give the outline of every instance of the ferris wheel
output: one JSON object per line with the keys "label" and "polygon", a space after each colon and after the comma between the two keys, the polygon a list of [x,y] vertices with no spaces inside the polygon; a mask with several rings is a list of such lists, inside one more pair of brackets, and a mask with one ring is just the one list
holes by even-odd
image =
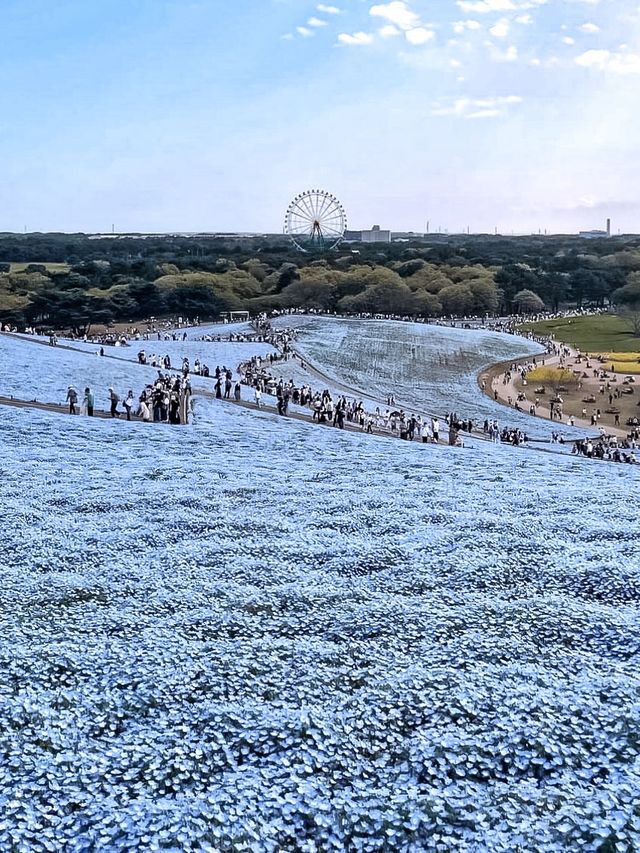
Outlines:
{"label": "ferris wheel", "polygon": [[338,199],[330,193],[320,190],[309,190],[295,197],[290,204],[285,215],[284,233],[288,235],[296,247],[303,251],[333,249],[339,244],[343,237],[347,224],[345,211]]}

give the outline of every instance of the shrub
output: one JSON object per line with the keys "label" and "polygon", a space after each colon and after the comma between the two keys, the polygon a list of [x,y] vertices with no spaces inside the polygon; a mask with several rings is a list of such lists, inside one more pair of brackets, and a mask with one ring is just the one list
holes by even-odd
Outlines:
{"label": "shrub", "polygon": [[617,352],[610,352],[608,353],[603,353],[598,355],[598,357],[603,357],[608,360],[611,360],[615,362],[635,362],[640,363],[640,353],[636,352],[625,352],[621,353]]}
{"label": "shrub", "polygon": [[640,363],[636,362],[613,361],[611,362],[607,362],[606,366],[608,370],[619,374],[640,375]]}
{"label": "shrub", "polygon": [[528,382],[534,382],[549,386],[556,391],[562,388],[570,391],[576,389],[578,384],[578,379],[572,370],[550,367],[540,367],[530,371],[527,375]]}

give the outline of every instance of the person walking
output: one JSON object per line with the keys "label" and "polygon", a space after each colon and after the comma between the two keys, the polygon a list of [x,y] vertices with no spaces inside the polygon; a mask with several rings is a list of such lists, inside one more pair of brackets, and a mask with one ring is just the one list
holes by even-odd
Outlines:
{"label": "person walking", "polygon": [[134,400],[133,391],[129,389],[127,396],[123,402],[123,404],[127,417],[127,421],[131,421],[131,412],[134,405]]}
{"label": "person walking", "polygon": [[241,399],[241,387],[240,382],[236,382],[234,389],[234,397],[235,401],[240,401]]}
{"label": "person walking", "polygon": [[84,394],[83,407],[86,411],[87,416],[93,416],[94,412],[94,395],[90,387],[85,387]]}
{"label": "person walking", "polygon": [[117,405],[119,401],[119,396],[112,387],[109,388],[110,406],[110,414],[112,418],[118,417],[121,415],[117,411]]}
{"label": "person walking", "polygon": [[255,390],[255,403],[257,407],[257,408],[261,408],[261,396],[262,396],[260,388],[256,387]]}
{"label": "person walking", "polygon": [[69,404],[69,414],[74,415],[76,414],[76,405],[78,398],[77,392],[73,387],[69,385],[66,399]]}
{"label": "person walking", "polygon": [[432,428],[433,439],[435,443],[439,443],[439,423],[438,419],[434,417],[431,424]]}

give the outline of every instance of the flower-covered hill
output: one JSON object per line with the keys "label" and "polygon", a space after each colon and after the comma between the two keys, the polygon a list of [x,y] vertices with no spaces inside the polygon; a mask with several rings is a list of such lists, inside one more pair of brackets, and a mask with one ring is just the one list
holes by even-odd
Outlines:
{"label": "flower-covered hill", "polygon": [[[637,511],[630,499],[638,484],[637,469],[485,445],[461,449],[436,448],[341,432],[201,400],[196,424],[182,428],[61,417],[25,410],[3,409],[0,491],[4,524],[0,547],[0,850],[282,850],[631,851],[640,847],[640,676],[640,546]],[[78,364],[105,363],[78,353]],[[50,348],[33,346],[34,351],[55,360]]]}
{"label": "flower-covered hill", "polygon": [[[519,428],[537,440],[548,440],[552,427],[548,422],[508,408],[479,393],[477,377],[480,370],[493,363],[514,360],[526,355],[544,357],[544,347],[523,337],[481,329],[465,329],[427,324],[386,321],[337,319],[323,316],[288,316],[279,321],[285,325],[294,324],[301,333],[295,347],[335,379],[384,401],[391,393],[398,404],[417,411],[441,415],[453,411],[463,418],[471,417],[481,423],[485,418],[498,420],[500,424]],[[555,428],[569,438],[581,438],[584,433],[558,423]]]}

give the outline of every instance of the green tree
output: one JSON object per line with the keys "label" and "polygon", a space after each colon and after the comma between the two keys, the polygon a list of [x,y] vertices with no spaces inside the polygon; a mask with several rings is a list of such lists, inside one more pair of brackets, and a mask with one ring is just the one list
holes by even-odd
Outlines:
{"label": "green tree", "polygon": [[293,282],[281,291],[282,305],[289,307],[303,307],[318,310],[329,310],[335,306],[335,288],[332,283],[318,276],[319,277],[305,277]]}
{"label": "green tree", "polygon": [[475,302],[475,298],[473,292],[468,284],[451,284],[439,291],[438,297],[442,305],[443,313],[447,315],[458,316],[466,316],[473,313]]}
{"label": "green tree", "polygon": [[620,315],[628,321],[631,327],[634,337],[640,337],[640,272],[634,272],[629,275],[627,281],[628,283],[615,291],[612,295],[612,300]]}
{"label": "green tree", "polygon": [[498,292],[492,277],[490,278],[482,278],[472,279],[468,281],[468,286],[474,298],[473,312],[480,315],[494,315],[497,310],[499,302]]}
{"label": "green tree", "polygon": [[415,316],[420,312],[414,293],[401,281],[396,282],[387,280],[368,287],[359,294],[343,297],[338,304],[339,310],[349,313],[397,314]]}
{"label": "green tree", "polygon": [[452,284],[451,280],[442,269],[432,264],[426,264],[406,279],[407,284],[414,290],[423,289],[431,293],[437,293],[444,288]]}
{"label": "green tree", "polygon": [[544,302],[536,293],[528,289],[523,289],[514,295],[513,300],[513,304],[517,312],[522,314],[539,313],[544,309]]}
{"label": "green tree", "polygon": [[511,310],[514,305],[514,299],[516,294],[523,290],[530,290],[537,291],[540,281],[540,275],[535,272],[531,267],[526,264],[517,263],[503,266],[495,275],[495,282],[502,292],[502,309],[507,312]]}

